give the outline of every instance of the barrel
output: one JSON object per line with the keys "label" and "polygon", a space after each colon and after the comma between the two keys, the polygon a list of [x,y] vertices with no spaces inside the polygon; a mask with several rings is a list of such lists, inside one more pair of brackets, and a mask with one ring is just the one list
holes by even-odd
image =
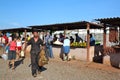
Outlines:
{"label": "barrel", "polygon": [[120,68],[120,53],[115,53],[117,54],[112,54],[110,55],[110,59],[111,65],[117,68]]}

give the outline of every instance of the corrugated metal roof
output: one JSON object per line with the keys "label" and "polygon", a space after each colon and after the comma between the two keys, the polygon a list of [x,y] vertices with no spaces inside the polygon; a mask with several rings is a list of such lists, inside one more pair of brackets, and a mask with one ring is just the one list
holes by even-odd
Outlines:
{"label": "corrugated metal roof", "polygon": [[79,29],[86,29],[87,27],[87,23],[91,24],[90,25],[91,30],[92,29],[97,29],[95,28],[99,29],[97,28],[103,28],[103,26],[102,25],[89,22],[85,21],[80,21],[82,22],[78,22],[64,23],[53,24],[45,25],[40,25],[28,26],[28,27],[40,29],[49,30],[61,30],[68,29],[66,30]]}
{"label": "corrugated metal roof", "polygon": [[21,27],[23,28],[15,28],[5,29],[1,29],[0,31],[5,32],[24,32],[26,29],[29,33],[31,30],[30,28],[25,28]]}
{"label": "corrugated metal roof", "polygon": [[107,18],[95,19],[96,21],[100,21],[102,23],[108,24],[112,26],[120,26],[120,17],[115,17],[111,18]]}

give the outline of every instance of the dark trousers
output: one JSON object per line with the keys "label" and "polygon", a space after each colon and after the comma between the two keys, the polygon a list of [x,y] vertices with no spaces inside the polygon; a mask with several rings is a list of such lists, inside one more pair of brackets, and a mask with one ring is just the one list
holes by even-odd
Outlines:
{"label": "dark trousers", "polygon": [[31,65],[32,75],[35,74],[37,74],[37,71],[40,71],[40,67],[38,65],[38,57],[39,53],[31,53]]}

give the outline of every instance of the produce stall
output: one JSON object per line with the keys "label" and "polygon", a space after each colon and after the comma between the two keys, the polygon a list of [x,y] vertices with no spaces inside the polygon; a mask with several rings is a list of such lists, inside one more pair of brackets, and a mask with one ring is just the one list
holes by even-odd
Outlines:
{"label": "produce stall", "polygon": [[[94,51],[93,49],[91,54],[91,51],[92,47],[91,49],[89,42],[90,44],[90,29],[102,29],[103,27],[103,25],[89,22],[85,21],[80,21],[82,22],[77,22],[67,23],[55,24],[43,25],[39,25],[27,26],[29,27],[39,29],[46,30],[57,31],[64,30],[64,35],[65,35],[67,30],[71,30],[82,29],[86,29],[87,31],[87,41],[84,43],[76,43],[76,42],[71,44],[71,46],[84,47],[86,48],[87,56],[86,54],[86,59],[87,61],[91,61],[91,58],[93,58],[93,53],[94,55],[93,51]],[[91,55],[92,53],[92,57]]]}
{"label": "produce stall", "polygon": [[85,48],[87,47],[87,43],[85,42],[74,42],[70,44],[71,47],[84,48]]}

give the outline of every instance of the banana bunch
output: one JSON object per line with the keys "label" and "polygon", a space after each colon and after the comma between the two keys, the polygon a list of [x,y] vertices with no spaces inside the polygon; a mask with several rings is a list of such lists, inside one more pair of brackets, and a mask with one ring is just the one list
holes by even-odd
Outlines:
{"label": "banana bunch", "polygon": [[86,47],[87,46],[86,42],[73,42],[73,44],[72,42],[70,46],[73,47]]}

